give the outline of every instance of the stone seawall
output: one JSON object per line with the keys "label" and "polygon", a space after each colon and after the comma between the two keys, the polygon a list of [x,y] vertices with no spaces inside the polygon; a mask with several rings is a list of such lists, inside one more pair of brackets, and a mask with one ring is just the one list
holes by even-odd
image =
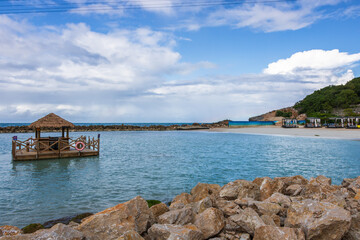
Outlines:
{"label": "stone seawall", "polygon": [[291,177],[280,177],[272,179],[268,177],[257,178],[253,181],[237,180],[222,186],[215,184],[198,183],[189,193],[182,193],[174,198],[169,206],[164,203],[155,204],[149,208],[148,202],[139,196],[98,213],[85,218],[79,223],[71,222],[67,225],[59,223],[48,229],[42,229],[30,234],[25,234],[18,228],[11,226],[0,226],[0,240],[17,239],[21,240],[44,239],[65,239],[78,240],[82,239],[97,240],[163,240],[167,239],[194,240],[210,239],[215,240],[351,240],[360,239],[360,176],[353,179],[344,179],[341,185],[331,185],[331,179],[324,176],[308,179],[298,175]]}
{"label": "stone seawall", "polygon": [[[76,126],[69,131],[75,132],[100,131],[163,131],[182,130],[186,130],[206,128],[217,128],[228,127],[228,120],[218,122],[214,123],[206,124],[193,123],[192,125],[175,125],[167,126],[161,125],[143,126],[143,127],[131,125],[123,125],[125,124],[117,125],[100,125],[80,126]],[[0,127],[0,133],[30,133],[35,131],[27,126],[9,126],[7,127]],[[60,129],[48,128],[43,128],[41,132],[56,132]]]}

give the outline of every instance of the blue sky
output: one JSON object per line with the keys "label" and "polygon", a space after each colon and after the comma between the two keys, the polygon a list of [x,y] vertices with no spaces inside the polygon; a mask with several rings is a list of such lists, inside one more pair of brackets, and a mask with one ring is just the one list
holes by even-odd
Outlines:
{"label": "blue sky", "polygon": [[226,119],[241,120],[279,108],[290,106],[308,94],[324,86],[343,84],[355,77],[360,76],[360,44],[360,3],[355,0],[300,0],[296,1],[252,0],[214,1],[190,0],[74,0],[58,1],[42,0],[30,1],[0,1],[0,122],[30,122],[50,112],[54,112],[74,122],[211,122]]}

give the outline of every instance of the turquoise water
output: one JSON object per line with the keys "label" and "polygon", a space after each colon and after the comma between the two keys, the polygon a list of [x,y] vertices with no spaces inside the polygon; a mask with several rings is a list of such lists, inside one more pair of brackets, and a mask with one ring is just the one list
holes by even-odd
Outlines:
{"label": "turquoise water", "polygon": [[[138,195],[148,199],[156,199],[167,201],[182,192],[188,192],[199,182],[216,183],[221,185],[236,179],[252,180],[260,176],[287,176],[300,174],[308,178],[322,174],[332,178],[334,183],[339,184],[343,178],[360,176],[360,141],[354,141],[308,138],[201,132],[101,132],[101,150],[100,157],[22,162],[12,162],[10,154],[12,134],[0,134],[0,225],[8,224],[21,227],[34,222],[41,222],[83,212],[95,212],[128,200]],[[16,134],[20,140],[29,137],[33,134]],[[97,132],[88,132],[84,135],[97,136]],[[44,136],[57,134],[44,132]],[[70,133],[74,136],[78,136],[82,133]]]}

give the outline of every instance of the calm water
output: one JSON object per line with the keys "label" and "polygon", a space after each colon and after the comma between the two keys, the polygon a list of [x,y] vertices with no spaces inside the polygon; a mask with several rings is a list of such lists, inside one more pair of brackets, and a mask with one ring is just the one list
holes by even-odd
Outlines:
{"label": "calm water", "polygon": [[[100,157],[22,162],[12,162],[10,154],[12,134],[0,134],[0,225],[8,224],[21,227],[34,222],[43,222],[61,217],[89,211],[95,212],[128,200],[139,194],[147,199],[169,200],[180,192],[188,192],[199,182],[224,184],[235,179],[244,179],[251,180],[259,176],[285,176],[301,174],[307,178],[321,174],[331,177],[334,183],[339,184],[343,178],[360,176],[360,142],[356,141],[253,135],[222,133],[190,132],[101,132],[101,152]],[[20,139],[25,139],[32,134],[17,134]],[[97,133],[85,133],[86,135],[97,136]],[[72,133],[72,136],[78,136],[82,133]],[[52,132],[43,135],[54,135]]]}

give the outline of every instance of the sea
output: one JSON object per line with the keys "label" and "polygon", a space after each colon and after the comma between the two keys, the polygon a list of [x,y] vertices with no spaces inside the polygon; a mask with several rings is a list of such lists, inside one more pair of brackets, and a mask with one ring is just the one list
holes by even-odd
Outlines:
{"label": "sea", "polygon": [[[11,158],[11,139],[14,134],[0,134],[0,225],[12,225],[23,227],[31,223],[43,223],[50,220],[85,212],[97,212],[126,201],[139,195],[146,199],[154,199],[168,202],[177,195],[183,192],[189,192],[199,182],[223,185],[237,179],[253,180],[257,177],[267,176],[272,177],[302,175],[307,178],[323,175],[331,177],[334,184],[341,184],[342,178],[353,178],[360,175],[360,141],[299,137],[243,134],[231,133],[218,133],[202,131],[137,131],[120,132],[73,132],[70,136],[75,137],[83,135],[95,137],[100,133],[101,144],[100,156],[96,157],[20,162],[13,162]],[[18,139],[26,139],[34,135],[31,133],[17,133]],[[42,135],[57,136],[59,133],[45,133]]]}

